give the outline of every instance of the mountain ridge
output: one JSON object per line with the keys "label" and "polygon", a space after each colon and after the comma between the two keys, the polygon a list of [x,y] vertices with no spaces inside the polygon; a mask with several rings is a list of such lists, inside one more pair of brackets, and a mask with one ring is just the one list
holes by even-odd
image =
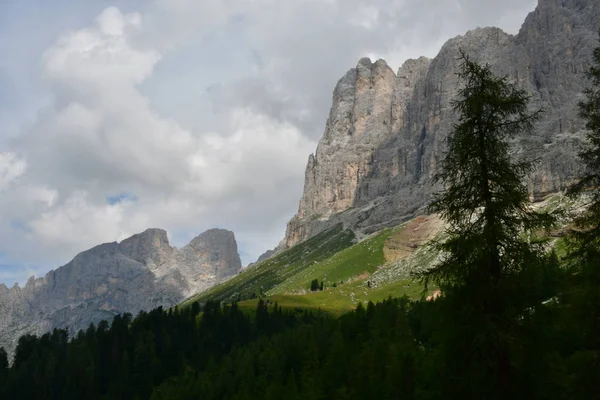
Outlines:
{"label": "mountain ridge", "polygon": [[306,166],[304,190],[296,215],[288,222],[285,236],[277,251],[289,248],[338,223],[356,231],[359,237],[408,220],[424,210],[432,194],[438,189],[431,181],[445,148],[445,140],[456,118],[450,104],[458,89],[458,48],[462,49],[477,61],[490,64],[496,73],[508,76],[509,80],[532,95],[531,107],[546,109],[534,136],[519,138],[514,145],[517,159],[540,159],[536,170],[527,183],[533,198],[540,199],[569,185],[581,170],[576,154],[583,141],[583,125],[577,114],[577,104],[585,85],[584,73],[589,65],[597,37],[597,22],[600,18],[600,3],[592,0],[539,0],[536,10],[529,13],[517,35],[511,35],[495,27],[476,28],[448,40],[433,59],[422,58],[407,60],[395,74],[384,60],[362,59],[338,81],[333,93],[331,110],[321,139],[314,154],[310,155]]}
{"label": "mountain ridge", "polygon": [[56,328],[69,328],[72,333],[105,319],[110,319],[116,314],[129,312],[134,314],[142,310],[148,310],[161,306],[174,306],[190,295],[201,291],[239,272],[241,264],[233,232],[221,229],[211,229],[197,236],[186,246],[180,249],[170,246],[166,230],[151,228],[118,242],[103,243],[77,254],[69,263],[50,271],[40,278],[30,277],[22,288],[17,284],[10,288],[0,284],[0,346],[12,351],[19,336],[28,333],[41,334]]}

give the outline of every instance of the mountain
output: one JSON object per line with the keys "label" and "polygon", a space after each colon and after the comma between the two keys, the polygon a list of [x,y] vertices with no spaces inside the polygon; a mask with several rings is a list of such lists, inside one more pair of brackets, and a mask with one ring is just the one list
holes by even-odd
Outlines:
{"label": "mountain", "polygon": [[[288,224],[284,240],[274,251],[269,251],[243,273],[192,298],[201,302],[213,299],[225,301],[243,300],[239,306],[255,307],[254,297],[262,295],[272,302],[288,307],[348,310],[361,301],[385,299],[388,295],[420,297],[423,292],[410,278],[412,272],[433,265],[440,255],[425,244],[443,234],[443,222],[435,216],[426,216],[426,207],[433,193],[439,190],[432,180],[445,151],[446,139],[457,119],[451,103],[458,93],[459,49],[477,61],[490,64],[492,69],[531,94],[531,110],[545,110],[534,135],[517,137],[513,145],[516,160],[537,160],[536,169],[526,182],[537,208],[573,210],[579,207],[558,193],[575,180],[582,170],[576,155],[584,141],[583,123],[578,114],[578,104],[588,83],[583,74],[590,68],[592,51],[597,46],[600,3],[596,0],[539,0],[537,8],[527,16],[518,34],[510,35],[497,28],[478,28],[447,41],[434,59],[421,58],[406,61],[396,73],[382,60],[362,59],[338,81],[333,94],[332,106],[323,135],[314,154],[310,155],[306,168],[304,190],[297,213]],[[563,250],[559,231],[549,237],[558,253]],[[325,291],[310,292],[311,281],[324,282]]]}
{"label": "mountain", "polygon": [[211,229],[194,238],[188,245],[179,249],[170,246],[166,232],[161,229],[149,229],[120,242],[106,243],[80,253],[69,263],[48,273],[42,278],[30,278],[23,288],[16,285],[10,288],[0,283],[0,345],[10,350],[14,348],[19,337],[26,333],[41,334],[56,328],[68,328],[72,333],[105,319],[111,319],[115,314],[128,312],[135,314],[142,310],[148,310],[161,306],[171,306],[177,304],[190,295],[201,291],[238,273],[242,269],[233,232],[221,229]]}
{"label": "mountain", "polygon": [[310,155],[306,168],[304,190],[297,213],[288,224],[284,240],[278,250],[289,248],[339,223],[355,231],[359,238],[383,228],[400,224],[421,212],[437,189],[431,179],[444,152],[445,140],[457,119],[450,105],[458,90],[459,49],[463,50],[475,60],[490,64],[496,73],[508,76],[510,80],[531,94],[531,109],[543,108],[545,112],[533,136],[519,138],[515,142],[515,158],[538,160],[537,169],[528,183],[532,196],[539,199],[568,185],[581,170],[575,156],[582,141],[582,123],[577,114],[577,104],[587,83],[584,73],[590,65],[592,49],[596,47],[600,5],[597,0],[539,0],[537,8],[529,14],[517,35],[510,35],[497,28],[479,28],[449,40],[434,59],[421,58],[406,61],[396,73],[382,60],[362,59],[338,81],[333,94],[332,106],[323,135],[314,155]]}

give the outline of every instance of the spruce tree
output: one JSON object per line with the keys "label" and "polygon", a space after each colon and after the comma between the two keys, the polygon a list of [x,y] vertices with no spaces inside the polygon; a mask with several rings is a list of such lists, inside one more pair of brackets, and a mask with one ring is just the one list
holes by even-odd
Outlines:
{"label": "spruce tree", "polygon": [[586,73],[590,86],[584,90],[585,100],[579,103],[579,115],[586,123],[586,138],[589,145],[578,154],[585,168],[584,175],[571,192],[575,194],[580,194],[585,191],[589,194],[590,200],[584,213],[577,217],[575,222],[577,229],[572,232],[572,236],[575,240],[578,252],[594,252],[597,258],[600,247],[600,46],[593,51],[593,64]]}
{"label": "spruce tree", "polygon": [[317,279],[313,279],[311,282],[310,289],[311,292],[314,292],[318,290],[319,288],[319,283]]}
{"label": "spruce tree", "polygon": [[9,366],[8,357],[7,353],[3,347],[0,347],[0,394],[3,394],[4,388],[6,384],[7,379],[9,370]]}
{"label": "spruce tree", "polygon": [[440,245],[448,256],[440,265],[424,274],[425,278],[441,284],[466,284],[471,280],[488,280],[496,284],[506,275],[518,271],[524,267],[524,260],[533,255],[536,249],[522,237],[524,232],[533,232],[542,227],[549,226],[552,220],[550,216],[534,212],[530,206],[529,194],[523,182],[524,177],[534,167],[531,162],[516,163],[512,160],[510,152],[510,140],[518,134],[531,134],[542,111],[528,112],[528,94],[508,82],[507,77],[498,77],[493,74],[489,65],[481,66],[461,52],[461,71],[458,75],[464,85],[452,105],[459,118],[447,140],[448,151],[435,178],[444,185],[443,191],[438,194],[430,206],[430,210],[437,213],[450,224],[447,232],[450,237]]}
{"label": "spruce tree", "polygon": [[585,169],[583,177],[571,191],[573,195],[586,194],[587,204],[582,213],[576,217],[574,226],[567,238],[568,252],[566,259],[570,274],[568,284],[561,297],[560,302],[563,307],[564,317],[575,336],[573,340],[581,344],[568,364],[575,379],[572,386],[582,394],[597,392],[599,387],[597,376],[597,372],[600,367],[600,46],[593,51],[593,62],[586,74],[590,85],[584,92],[586,99],[579,104],[580,115],[586,123],[586,137],[589,144],[579,155]]}
{"label": "spruce tree", "polygon": [[443,184],[443,190],[435,196],[430,209],[447,222],[446,238],[437,244],[445,257],[436,267],[420,275],[426,286],[431,282],[440,285],[446,294],[448,324],[457,328],[449,329],[442,338],[448,373],[446,397],[495,398],[506,398],[514,387],[511,369],[510,349],[518,313],[526,306],[517,288],[523,272],[540,265],[543,248],[527,239],[539,229],[551,226],[552,219],[549,215],[533,212],[523,179],[533,166],[530,162],[515,163],[511,155],[511,140],[517,135],[528,135],[533,133],[535,123],[541,116],[542,110],[530,112],[528,108],[529,95],[512,85],[506,77],[495,76],[488,65],[480,65],[461,52],[461,69],[459,75],[462,87],[452,105],[459,118],[447,140],[448,150],[435,179]]}

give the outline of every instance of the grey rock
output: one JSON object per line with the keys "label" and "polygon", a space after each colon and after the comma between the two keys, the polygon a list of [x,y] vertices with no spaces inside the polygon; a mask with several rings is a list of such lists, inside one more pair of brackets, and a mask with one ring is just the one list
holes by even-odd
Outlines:
{"label": "grey rock", "polygon": [[[180,259],[191,260],[201,260],[200,266],[202,270],[214,277],[219,281],[238,273],[241,268],[241,262],[233,232],[222,229],[211,229],[194,238],[188,245],[181,249],[180,253]],[[179,264],[189,266],[190,262],[182,262]],[[198,293],[197,289],[190,294]],[[189,275],[193,273],[193,271],[189,271]]]}
{"label": "grey rock", "polygon": [[600,3],[596,0],[540,0],[536,10],[529,14],[518,35],[510,35],[497,28],[478,28],[449,40],[434,59],[408,60],[395,75],[382,60],[372,63],[367,59],[361,59],[358,64],[341,78],[334,91],[331,111],[315,154],[309,157],[303,194],[297,213],[288,224],[283,247],[288,248],[339,222],[355,230],[359,236],[405,221],[424,209],[438,188],[431,182],[445,151],[445,141],[457,117],[450,104],[458,91],[459,49],[463,50],[478,62],[489,63],[497,74],[508,76],[509,80],[530,93],[532,110],[543,108],[545,113],[532,136],[521,136],[514,142],[514,155],[516,159],[538,160],[536,169],[527,181],[532,197],[538,198],[560,190],[571,183],[582,169],[575,156],[582,144],[583,124],[577,114],[577,104],[587,83],[584,74],[590,64],[592,51],[597,45],[597,31],[600,18]]}
{"label": "grey rock", "polygon": [[30,278],[24,287],[14,286],[10,289],[0,283],[0,346],[12,352],[16,346],[19,337],[28,333],[40,335],[55,328],[67,328],[73,333],[120,313],[137,313],[141,310],[149,310],[160,306],[169,307],[179,303],[192,294],[197,293],[239,272],[241,265],[234,234],[224,229],[212,229],[201,234],[180,250],[170,246],[165,231],[160,229],[149,229],[117,243],[105,243],[78,254],[71,262],[46,274],[43,278]]}
{"label": "grey rock", "polygon": [[288,248],[311,235],[306,229],[305,221],[317,222],[327,220],[332,214],[346,210],[352,206],[359,183],[365,178],[372,168],[372,156],[381,143],[392,136],[391,106],[396,78],[395,74],[383,60],[372,63],[368,58],[362,58],[355,69],[350,70],[337,84],[333,96],[333,105],[328,118],[324,135],[318,145],[315,156],[310,155],[306,171],[304,193],[301,200],[298,213],[288,225],[285,242]]}
{"label": "grey rock", "polygon": [[171,255],[173,250],[169,244],[166,231],[161,229],[149,229],[144,232],[133,236],[122,241],[119,245],[120,252],[132,259],[144,263],[152,263],[163,264]]}
{"label": "grey rock", "polygon": [[268,250],[259,256],[259,257],[256,262],[257,263],[261,262],[270,258],[275,255],[276,255],[276,249],[271,249],[269,250]]}

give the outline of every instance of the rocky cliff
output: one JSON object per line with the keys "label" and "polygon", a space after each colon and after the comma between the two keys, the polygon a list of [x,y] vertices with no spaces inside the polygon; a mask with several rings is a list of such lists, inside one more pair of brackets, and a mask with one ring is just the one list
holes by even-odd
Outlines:
{"label": "rocky cliff", "polygon": [[233,232],[220,229],[212,229],[201,234],[181,249],[171,247],[165,231],[160,229],[149,229],[117,243],[106,243],[80,253],[70,262],[38,279],[30,278],[24,287],[14,286],[10,289],[0,283],[0,346],[12,350],[20,336],[27,333],[41,334],[55,328],[68,328],[72,333],[105,319],[111,319],[115,314],[128,312],[135,314],[141,310],[148,310],[160,306],[171,306],[177,304],[190,295],[197,293],[239,272],[242,267]]}
{"label": "rocky cliff", "polygon": [[533,136],[520,137],[514,144],[516,158],[538,160],[537,169],[528,182],[532,195],[538,197],[559,190],[572,181],[579,171],[576,155],[582,139],[582,123],[577,115],[577,104],[587,83],[583,75],[590,65],[592,51],[597,45],[597,34],[600,18],[600,2],[596,0],[539,0],[537,8],[529,14],[517,35],[510,35],[497,28],[479,28],[448,41],[434,59],[408,60],[395,74],[383,59],[373,63],[368,59],[363,59],[340,79],[334,91],[331,111],[316,151],[308,160],[304,189],[298,212],[288,224],[283,245],[288,248],[339,222],[356,230],[359,235],[407,220],[426,205],[436,188],[430,181],[444,152],[444,142],[457,118],[450,105],[457,92],[458,50],[462,49],[477,61],[490,64],[496,73],[508,76],[510,80],[530,93],[532,109],[543,108],[545,113]]}

